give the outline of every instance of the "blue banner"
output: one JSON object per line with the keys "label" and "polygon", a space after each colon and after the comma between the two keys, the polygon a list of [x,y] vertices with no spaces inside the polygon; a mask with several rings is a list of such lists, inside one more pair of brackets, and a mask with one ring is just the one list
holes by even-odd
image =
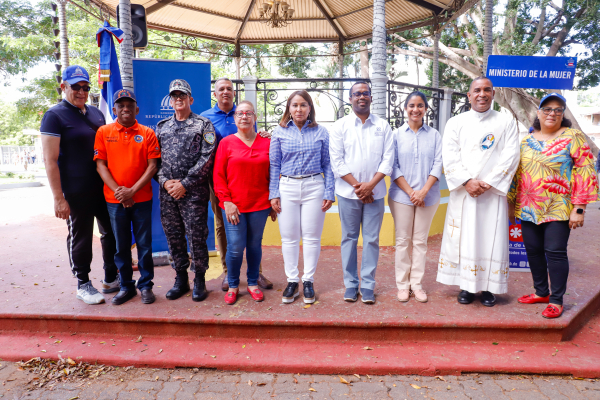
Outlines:
{"label": "blue banner", "polygon": [[556,57],[534,56],[512,56],[492,55],[488,57],[487,72],[486,76],[490,79],[495,87],[531,88],[544,89],[551,89],[572,90],[577,62],[577,57]]}
{"label": "blue banner", "polygon": [[522,235],[521,220],[517,219],[515,224],[509,223],[509,269],[512,271],[530,271],[530,270],[525,247],[523,241]]}
{"label": "blue banner", "polygon": [[[194,101],[191,107],[193,112],[199,114],[211,107],[211,68],[210,63],[186,61],[147,59],[133,59],[134,90],[140,110],[137,119],[139,123],[155,130],[158,122],[173,115],[174,111],[169,102],[169,83],[175,79],[184,79],[190,84]],[[169,251],[160,219],[160,205],[158,193],[159,187],[156,181],[152,180],[153,189],[152,232],[153,238],[152,245],[154,253]],[[210,231],[207,243],[209,251],[215,251],[214,216],[209,204],[208,226]]]}

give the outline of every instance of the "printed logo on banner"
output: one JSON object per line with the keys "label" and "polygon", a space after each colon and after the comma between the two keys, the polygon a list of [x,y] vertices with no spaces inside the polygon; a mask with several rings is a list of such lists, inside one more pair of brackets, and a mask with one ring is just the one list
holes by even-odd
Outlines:
{"label": "printed logo on banner", "polygon": [[170,112],[174,111],[170,104],[170,95],[166,95],[163,99],[162,98],[160,110],[162,111],[166,111]]}
{"label": "printed logo on banner", "polygon": [[525,271],[529,271],[529,264],[527,258],[526,250],[523,242],[522,233],[521,221],[517,219],[517,223],[513,224],[509,224],[509,264],[510,270]]}

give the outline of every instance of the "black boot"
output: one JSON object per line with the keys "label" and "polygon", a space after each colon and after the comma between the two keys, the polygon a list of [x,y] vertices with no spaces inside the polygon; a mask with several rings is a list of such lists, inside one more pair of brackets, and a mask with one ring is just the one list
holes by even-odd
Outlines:
{"label": "black boot", "polygon": [[204,273],[199,272],[195,274],[194,283],[194,288],[192,294],[192,300],[198,302],[202,301],[207,298],[208,294],[205,283],[205,277]]}
{"label": "black boot", "polygon": [[177,272],[177,274],[173,288],[168,291],[165,297],[170,300],[174,300],[179,298],[185,294],[190,291],[189,280],[187,270],[185,271]]}

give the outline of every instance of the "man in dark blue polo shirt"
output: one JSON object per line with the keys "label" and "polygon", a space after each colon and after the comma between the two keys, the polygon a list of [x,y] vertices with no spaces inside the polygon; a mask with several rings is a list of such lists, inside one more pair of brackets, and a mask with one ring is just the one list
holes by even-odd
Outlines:
{"label": "man in dark blue polo shirt", "polygon": [[[227,78],[220,78],[215,81],[215,89],[214,93],[217,103],[214,107],[202,112],[201,116],[208,118],[213,124],[217,138],[217,145],[220,140],[232,134],[237,133],[237,127],[234,120],[234,114],[237,106],[234,104],[235,94],[232,81]],[[222,282],[222,291],[228,291],[227,270],[226,260],[227,242],[223,219],[221,211],[218,206],[219,202],[214,192],[212,178],[209,183],[210,193],[210,200],[216,223],[216,236],[220,254],[223,271],[225,276]],[[258,286],[264,289],[271,289],[274,285],[262,274],[262,263],[259,272]],[[260,131],[260,135],[264,137],[271,137],[268,132]]]}
{"label": "man in dark blue polo shirt", "polygon": [[116,245],[103,192],[103,182],[96,169],[96,164],[93,160],[96,131],[106,122],[103,114],[95,107],[86,105],[90,89],[88,72],[82,67],[75,65],[63,70],[61,88],[65,96],[64,100],[47,111],[42,120],[40,130],[47,175],[54,198],[55,217],[67,220],[68,231],[67,242],[67,250],[72,271],[78,280],[77,298],[88,304],[99,304],[105,301],[104,296],[94,288],[89,278],[90,267],[92,259],[92,249],[94,218],[96,218],[101,236],[101,240],[104,263],[105,278],[102,282],[103,293],[119,292],[118,271],[114,261]]}

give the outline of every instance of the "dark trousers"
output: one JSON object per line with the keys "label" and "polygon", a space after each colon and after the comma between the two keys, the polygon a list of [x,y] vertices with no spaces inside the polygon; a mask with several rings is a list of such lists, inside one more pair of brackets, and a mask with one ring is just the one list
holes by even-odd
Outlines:
{"label": "dark trousers", "polygon": [[70,215],[67,221],[68,230],[67,249],[72,273],[78,278],[79,284],[86,283],[89,279],[93,254],[92,249],[94,222],[94,218],[96,218],[101,238],[102,254],[104,263],[105,281],[112,282],[116,279],[118,271],[114,259],[116,251],[116,245],[103,192],[99,191],[70,194],[64,194],[70,208]]}
{"label": "dark trousers", "polygon": [[128,290],[135,289],[135,282],[133,279],[132,256],[131,246],[132,240],[132,226],[136,244],[138,259],[138,268],[140,275],[137,285],[139,290],[151,289],[153,285],[152,279],[154,278],[154,268],[152,256],[152,200],[144,202],[136,203],[131,207],[125,208],[121,203],[107,203],[108,211],[110,217],[112,228],[116,241],[117,251],[115,255],[115,262],[118,268],[121,280],[121,290]]}
{"label": "dark trousers", "polygon": [[208,198],[204,201],[191,201],[187,200],[169,201],[161,201],[161,221],[168,245],[170,253],[173,259],[173,268],[178,272],[182,272],[186,271],[190,264],[187,250],[189,245],[193,264],[192,271],[204,275],[208,267],[209,258],[207,242],[209,231],[207,223],[208,209]]}
{"label": "dark trousers", "polygon": [[259,267],[261,263],[262,255],[262,241],[264,230],[271,208],[264,210],[240,214],[238,224],[234,225],[227,221],[225,210],[221,210],[223,217],[227,239],[227,249],[226,261],[228,268],[227,275],[229,288],[233,289],[238,287],[241,268],[243,262],[244,250],[246,250],[247,268],[247,286],[256,286],[259,276]]}
{"label": "dark trousers", "polygon": [[[543,297],[550,295],[550,303],[563,305],[563,296],[566,290],[569,268],[569,263],[567,253],[567,248],[570,231],[568,221],[555,221],[538,224],[522,220],[522,235],[527,254],[528,260],[534,283],[534,287],[538,296]],[[548,275],[550,279],[551,287],[549,291]]]}

